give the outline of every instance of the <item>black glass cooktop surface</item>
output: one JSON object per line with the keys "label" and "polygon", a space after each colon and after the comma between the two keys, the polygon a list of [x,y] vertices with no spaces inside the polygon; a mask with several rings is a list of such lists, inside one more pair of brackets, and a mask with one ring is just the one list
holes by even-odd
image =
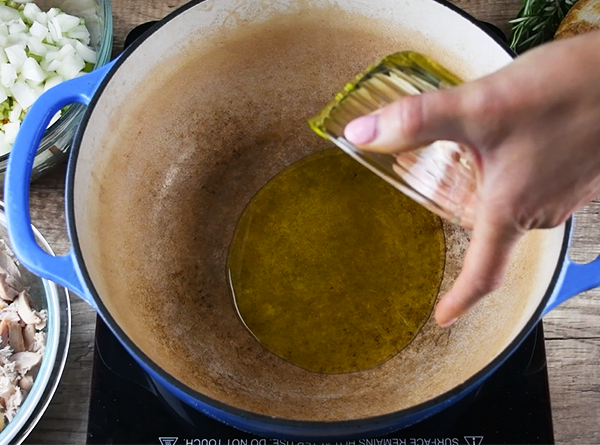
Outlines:
{"label": "black glass cooktop surface", "polygon": [[[475,391],[451,407],[415,425],[376,439],[360,439],[335,445],[429,445],[554,444],[546,361],[542,323],[539,323],[517,351],[489,378]],[[144,372],[123,348],[103,322],[98,317],[89,417],[87,444],[240,445],[292,445],[289,441],[261,438],[224,425],[191,409],[187,409],[182,416],[166,404],[148,389],[153,385]]]}

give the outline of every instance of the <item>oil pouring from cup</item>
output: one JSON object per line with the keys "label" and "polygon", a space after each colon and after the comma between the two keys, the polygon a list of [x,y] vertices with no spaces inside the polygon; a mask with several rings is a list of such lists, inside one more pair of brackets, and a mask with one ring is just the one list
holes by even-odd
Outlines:
{"label": "oil pouring from cup", "polygon": [[308,121],[310,126],[318,135],[331,141],[356,160],[401,191],[436,214],[466,228],[472,228],[476,180],[470,153],[457,143],[449,141],[438,141],[417,150],[396,155],[363,151],[345,139],[344,128],[353,119],[371,113],[388,104],[405,96],[418,94],[459,85],[462,81],[430,58],[412,51],[404,51],[389,55],[369,67],[352,81],[346,84],[343,90],[316,116]]}

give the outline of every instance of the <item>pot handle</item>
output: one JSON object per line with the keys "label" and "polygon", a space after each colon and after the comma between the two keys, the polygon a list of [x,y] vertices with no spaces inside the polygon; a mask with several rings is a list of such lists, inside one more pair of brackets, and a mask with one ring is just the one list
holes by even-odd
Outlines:
{"label": "pot handle", "polygon": [[[600,286],[600,255],[594,260],[585,264],[580,264],[572,262],[566,254],[563,266],[553,292],[543,312],[542,316],[544,316],[553,309],[575,295],[591,289]],[[573,235],[571,231],[569,236]]]}
{"label": "pot handle", "polygon": [[64,286],[78,295],[94,308],[97,306],[89,294],[80,274],[73,248],[65,256],[53,256],[44,251],[36,242],[31,223],[29,200],[31,173],[34,159],[42,138],[49,123],[54,115],[66,106],[75,103],[88,105],[102,81],[114,65],[114,61],[88,74],[62,83],[50,89],[36,100],[24,118],[21,129],[18,133],[8,159],[4,189],[5,209],[8,233],[12,249],[15,255],[27,269],[36,274]]}

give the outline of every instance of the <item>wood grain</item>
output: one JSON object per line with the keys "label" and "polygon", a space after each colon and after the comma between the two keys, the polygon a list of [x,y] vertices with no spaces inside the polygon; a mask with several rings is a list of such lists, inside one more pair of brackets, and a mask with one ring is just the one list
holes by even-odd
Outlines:
{"label": "wood grain", "polygon": [[[598,364],[600,356],[600,289],[596,288],[571,299],[551,312],[544,318],[544,322],[556,443],[565,444],[600,444],[600,368]],[[600,252],[599,244],[600,232],[600,200],[595,201],[577,213],[575,217],[576,224],[569,256],[575,261],[583,263],[588,262],[596,258]]]}
{"label": "wood grain", "polygon": [[[600,290],[592,290],[572,299],[550,313],[544,320],[556,443],[561,444],[600,444]],[[91,375],[95,313],[82,301],[73,295],[73,333],[70,353],[64,376],[53,401],[41,421],[25,443],[30,444],[85,444]],[[64,253],[69,247],[64,221],[64,180],[65,170],[64,165],[35,183],[32,188],[31,203],[33,221],[57,252]],[[127,33],[136,26],[147,21],[160,19],[186,2],[181,0],[113,0],[114,38],[114,54],[120,52]],[[590,261],[600,253],[600,200],[597,200],[577,214],[577,225],[570,254],[574,260],[583,262]],[[455,4],[479,19],[490,22],[508,33],[510,19],[515,17],[520,5],[519,0],[454,0]]]}
{"label": "wood grain", "polygon": [[[550,381],[551,399],[555,431],[555,439],[557,444],[596,444],[600,443],[599,421],[600,417],[600,368],[597,361],[600,356],[600,338],[567,338],[550,340],[546,342]],[[554,320],[545,324],[545,326],[558,323]]]}

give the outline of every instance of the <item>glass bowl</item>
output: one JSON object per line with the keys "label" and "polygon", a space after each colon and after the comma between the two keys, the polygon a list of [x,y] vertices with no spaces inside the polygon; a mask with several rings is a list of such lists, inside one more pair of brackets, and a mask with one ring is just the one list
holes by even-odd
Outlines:
{"label": "glass bowl", "polygon": [[[0,444],[18,444],[24,441],[42,416],[50,402],[60,380],[66,361],[70,343],[71,323],[71,315],[69,295],[65,289],[48,280],[40,278],[27,270],[17,262],[21,275],[21,281],[28,289],[34,306],[37,310],[46,309],[47,313],[46,336],[46,342],[44,354],[32,387],[12,420],[8,422],[0,433]],[[0,248],[14,259],[6,227],[6,217],[4,211],[4,205],[0,200]],[[52,253],[51,248],[34,226],[33,230],[39,245],[48,252]]]}
{"label": "glass bowl", "polygon": [[309,121],[311,128],[319,135],[332,142],[356,160],[414,200],[445,219],[469,229],[473,226],[476,197],[476,171],[471,153],[464,147],[452,141],[438,141],[419,149],[398,154],[386,154],[364,151],[355,146],[344,137],[345,126],[355,118],[375,112],[382,107],[400,98],[455,86],[463,83],[460,79],[427,56],[411,51],[404,51],[389,55],[372,65],[345,86],[321,112]]}
{"label": "glass bowl", "polygon": [[[36,0],[35,3],[44,11],[56,6],[65,12],[85,19],[91,38],[91,45],[97,54],[97,61],[94,69],[101,67],[110,61],[112,50],[112,12],[110,0]],[[36,154],[32,171],[31,181],[37,179],[64,160],[69,150],[78,125],[85,111],[85,106],[77,104],[70,106],[56,122],[47,129]],[[0,157],[0,187],[3,187],[4,178],[9,154],[5,154]]]}

